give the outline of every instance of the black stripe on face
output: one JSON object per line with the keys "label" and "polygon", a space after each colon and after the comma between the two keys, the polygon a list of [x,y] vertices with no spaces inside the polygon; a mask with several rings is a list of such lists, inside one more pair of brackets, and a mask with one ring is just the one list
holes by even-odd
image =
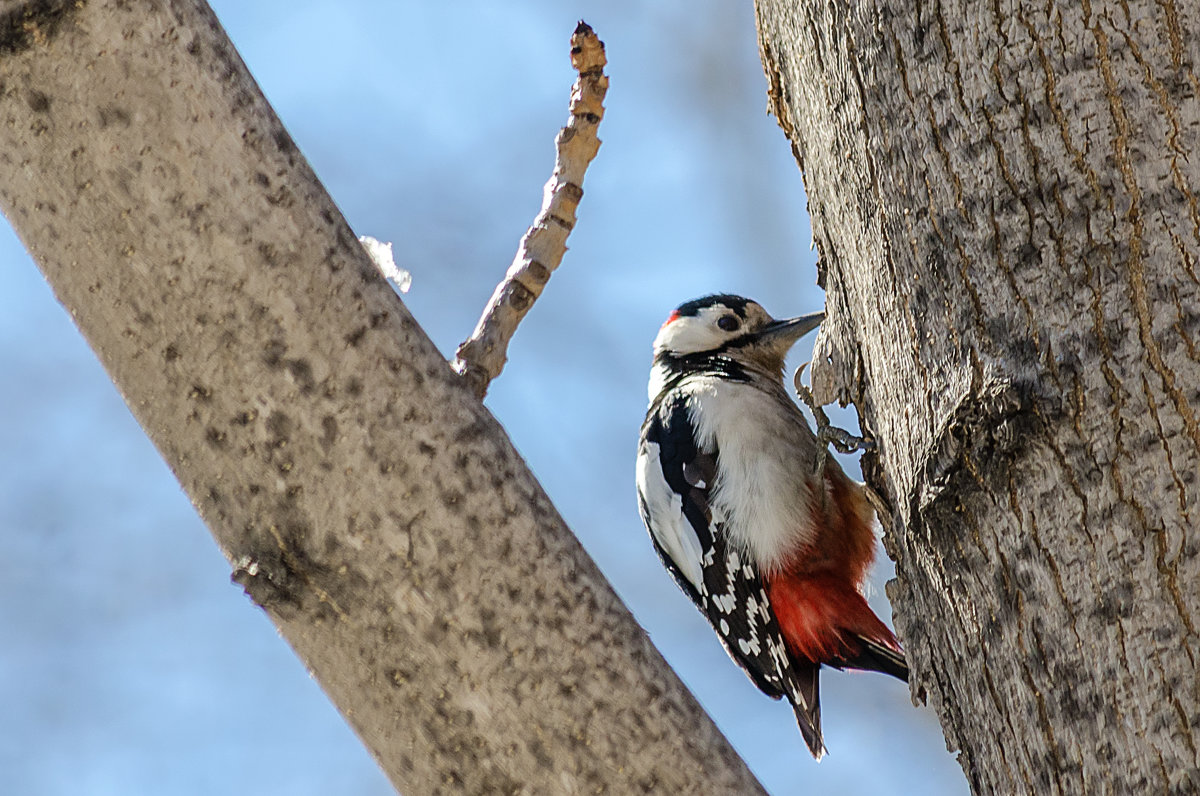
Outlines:
{"label": "black stripe on face", "polygon": [[750,380],[749,374],[742,364],[723,354],[732,343],[728,343],[715,350],[681,355],[674,355],[665,351],[657,353],[654,363],[667,369],[671,375],[668,388],[676,385],[685,378],[692,375],[710,375],[735,381],[746,382]]}

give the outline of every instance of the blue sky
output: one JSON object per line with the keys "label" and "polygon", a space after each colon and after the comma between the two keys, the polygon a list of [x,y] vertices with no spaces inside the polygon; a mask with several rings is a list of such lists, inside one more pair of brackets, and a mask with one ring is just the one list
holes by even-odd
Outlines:
{"label": "blue sky", "polygon": [[[644,409],[650,340],[672,306],[706,292],[730,291],[756,298],[779,317],[820,308],[801,178],[782,133],[767,114],[750,3],[629,2],[369,2],[365,0],[223,0],[212,5],[255,77],[356,232],[394,241],[397,263],[414,274],[406,304],[446,355],[469,333],[540,202],[572,79],[566,44],[577,19],[586,19],[607,44],[611,82],[600,152],[589,174],[569,254],[514,340],[509,364],[487,401],[576,533],[663,653],[772,793],[958,794],[967,788],[930,709],[912,707],[906,687],[883,676],[827,672],[823,677],[824,724],[830,754],[819,766],[808,757],[788,707],[761,696],[727,658],[704,621],[661,569],[637,516],[632,471],[637,431]],[[263,614],[229,580],[229,566],[11,231],[0,229],[0,505],[0,792],[18,794],[391,793],[387,781]],[[887,618],[883,584],[892,571],[885,560],[875,570],[873,605]]]}

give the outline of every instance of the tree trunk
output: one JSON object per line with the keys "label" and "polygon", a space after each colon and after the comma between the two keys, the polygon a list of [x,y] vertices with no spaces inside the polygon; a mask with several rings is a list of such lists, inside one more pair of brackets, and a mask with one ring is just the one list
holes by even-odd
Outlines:
{"label": "tree trunk", "polygon": [[791,140],[805,177],[830,319],[817,344],[815,386],[830,397],[852,398],[878,450],[863,461],[868,479],[895,509],[886,540],[898,567],[891,593],[897,626],[912,661],[914,696],[933,701],[975,793],[1162,793],[1200,790],[1200,685],[1195,658],[1200,651],[1200,538],[1195,527],[1200,463],[1200,270],[1200,81],[1200,12],[1195,4],[1158,2],[932,3],[877,0],[846,4],[790,0],[757,0],[759,35],[773,112]]}
{"label": "tree trunk", "polygon": [[758,785],[662,660],[565,526],[492,417],[463,386],[373,266],[253,82],[210,10],[200,0],[0,0],[0,204],[211,529],[251,598],[263,607],[398,787],[412,793],[758,792]]}

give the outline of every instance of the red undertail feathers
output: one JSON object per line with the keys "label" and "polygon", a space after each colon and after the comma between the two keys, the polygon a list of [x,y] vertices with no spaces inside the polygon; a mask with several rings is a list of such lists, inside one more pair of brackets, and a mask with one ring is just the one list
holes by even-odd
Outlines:
{"label": "red undertail feathers", "polygon": [[766,580],[768,596],[789,651],[798,658],[835,667],[880,671],[906,681],[908,672],[899,643],[893,633],[873,613],[864,598],[853,585],[834,573],[795,574],[786,572]]}

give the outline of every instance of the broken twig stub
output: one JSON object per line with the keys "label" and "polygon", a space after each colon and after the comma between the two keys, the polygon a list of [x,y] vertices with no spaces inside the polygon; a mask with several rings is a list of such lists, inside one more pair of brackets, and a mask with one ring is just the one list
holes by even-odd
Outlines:
{"label": "broken twig stub", "polygon": [[606,62],[604,46],[589,26],[581,20],[571,39],[571,61],[579,76],[573,86],[570,104],[570,119],[557,135],[555,169],[545,187],[541,210],[521,240],[515,257],[502,282],[498,285],[473,333],[459,348],[453,366],[481,400],[485,396],[490,382],[499,375],[507,359],[507,347],[519,324],[541,292],[566,251],[566,240],[576,222],[576,210],[583,194],[582,184],[585,172],[601,145],[596,131],[604,113],[603,102],[608,86],[608,77],[602,72]]}

